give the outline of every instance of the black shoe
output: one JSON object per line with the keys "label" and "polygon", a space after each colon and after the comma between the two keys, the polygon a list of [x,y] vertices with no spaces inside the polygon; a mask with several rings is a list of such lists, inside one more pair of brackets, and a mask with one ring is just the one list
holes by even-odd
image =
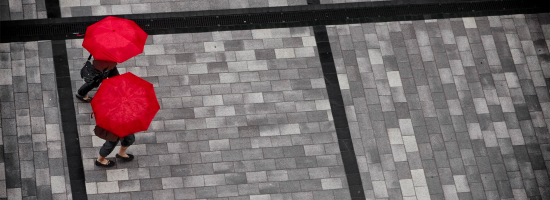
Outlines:
{"label": "black shoe", "polygon": [[93,98],[92,97],[88,97],[88,99],[84,99],[85,97],[86,96],[82,96],[78,94],[75,94],[75,97],[80,100],[86,102],[90,103],[91,102]]}
{"label": "black shoe", "polygon": [[116,158],[118,158],[124,161],[131,161],[135,158],[134,157],[132,154],[128,154],[127,153],[128,157],[124,157],[118,154],[116,154]]}
{"label": "black shoe", "polygon": [[103,167],[113,167],[115,165],[115,161],[107,160],[110,161],[106,164],[103,164],[100,162],[96,160],[95,163],[96,166]]}

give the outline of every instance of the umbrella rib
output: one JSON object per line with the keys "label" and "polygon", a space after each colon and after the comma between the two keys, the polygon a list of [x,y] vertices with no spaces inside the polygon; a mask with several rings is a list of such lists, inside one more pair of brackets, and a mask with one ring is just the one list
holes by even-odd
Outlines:
{"label": "umbrella rib", "polygon": [[127,41],[129,41],[127,42],[133,45],[131,46],[135,47],[133,48],[139,50],[140,48],[135,44],[137,43],[131,42],[133,41],[129,39],[125,37],[127,36],[126,35],[122,35],[117,33],[117,35],[121,37],[122,38],[123,38]]}
{"label": "umbrella rib", "polygon": [[101,48],[100,50],[106,55],[112,59],[114,60],[118,60],[115,58],[118,57],[109,51],[105,49]]}
{"label": "umbrella rib", "polygon": [[150,99],[156,99],[154,91],[154,88],[150,86],[148,82],[130,73],[126,73],[111,79],[107,79],[102,85],[96,94],[96,105],[92,104],[92,109],[100,109],[104,111],[96,117],[97,122],[106,128],[110,128],[115,133],[125,135],[147,130],[152,120],[159,109],[158,101],[154,102]]}
{"label": "umbrella rib", "polygon": [[[111,59],[118,62],[123,62],[130,58],[128,56],[125,52],[143,52],[143,49],[139,47],[138,43],[143,39],[142,35],[144,32],[133,21],[114,17],[108,17],[102,20],[98,24],[94,24],[93,33],[99,33],[87,39],[95,40],[95,43],[108,45],[105,47],[112,46],[111,48],[98,48],[106,58],[104,59]],[[100,38],[108,38],[103,40]]]}

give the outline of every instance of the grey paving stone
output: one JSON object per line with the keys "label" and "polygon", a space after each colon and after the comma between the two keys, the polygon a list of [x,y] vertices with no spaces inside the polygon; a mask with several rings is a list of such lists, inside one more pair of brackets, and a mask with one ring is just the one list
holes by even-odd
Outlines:
{"label": "grey paving stone", "polygon": [[271,183],[259,183],[259,190],[260,194],[274,194],[279,193],[279,184],[278,182],[275,182]]}
{"label": "grey paving stone", "polygon": [[73,17],[86,16],[91,16],[92,14],[92,8],[89,6],[83,6],[81,7],[71,7],[71,13]]}
{"label": "grey paving stone", "polygon": [[493,174],[489,174],[491,173],[487,174],[481,174],[481,178],[484,186],[484,188],[486,191],[495,190],[497,189],[497,186],[495,182]]}
{"label": "grey paving stone", "polygon": [[439,171],[439,175],[441,183],[441,184],[446,185],[450,185],[455,184],[454,180],[453,179],[452,173],[450,169],[451,168],[439,168],[438,171]]}
{"label": "grey paving stone", "polygon": [[430,194],[435,195],[444,193],[443,192],[443,188],[442,190],[441,184],[438,178],[439,177],[427,177],[427,182]]}
{"label": "grey paving stone", "polygon": [[[19,158],[21,161],[26,160],[32,160],[33,158],[33,151],[32,144],[19,144],[19,148],[18,146],[19,152]],[[31,166],[32,164],[33,163],[29,163],[31,164],[27,166]]]}
{"label": "grey paving stone", "polygon": [[307,191],[320,190],[322,189],[321,182],[318,178],[317,180],[304,180],[300,181],[300,184],[302,191]]}
{"label": "grey paving stone", "polygon": [[[21,143],[30,143],[32,142],[32,138],[31,127],[29,126],[21,126],[17,128],[18,136],[18,142]],[[53,152],[49,154],[51,155],[57,153],[62,153],[60,152]]]}
{"label": "grey paving stone", "polygon": [[42,199],[52,199],[51,187],[49,186],[38,186],[37,189],[37,198]]}
{"label": "grey paving stone", "polygon": [[154,190],[153,193],[153,198],[156,199],[174,199],[174,193],[172,189],[168,189],[170,190]]}
{"label": "grey paving stone", "polygon": [[140,183],[141,191],[152,190],[157,190],[162,189],[162,180],[161,178],[157,178],[155,179],[140,179]]}
{"label": "grey paving stone", "polygon": [[15,100],[14,99],[13,94],[13,90],[14,90],[13,86],[7,85],[2,85],[1,87],[0,85],[0,90],[1,96],[2,96],[0,100],[3,102],[7,102]]}
{"label": "grey paving stone", "polygon": [[485,192],[481,183],[472,183],[471,189],[472,195],[475,198],[487,198]]}
{"label": "grey paving stone", "polygon": [[22,195],[27,196],[35,196],[36,194],[36,187],[35,180],[34,178],[32,179],[22,179],[22,192],[21,190]]}
{"label": "grey paving stone", "polygon": [[87,182],[103,182],[107,181],[106,171],[103,171],[98,170],[94,171],[86,171],[85,174]]}
{"label": "grey paving stone", "polygon": [[253,183],[255,184],[244,184],[238,185],[239,194],[244,195],[258,195],[259,193],[259,187],[257,183]]}
{"label": "grey paving stone", "polygon": [[173,165],[175,166],[170,166],[171,176],[175,176],[179,177],[182,176],[191,175],[191,167],[188,165]]}
{"label": "grey paving stone", "polygon": [[223,151],[222,154],[222,160],[225,161],[236,161],[243,160],[242,150],[234,150],[230,151]]}
{"label": "grey paving stone", "polygon": [[138,159],[138,161],[139,167],[159,166],[159,162],[158,155],[154,155],[150,156],[140,156]]}
{"label": "grey paving stone", "polygon": [[6,143],[4,146],[4,152],[7,153],[16,153],[18,152],[17,137],[13,136],[4,136],[3,140],[7,142]]}
{"label": "grey paving stone", "polygon": [[[2,108],[2,112],[1,112],[4,119],[5,120],[7,121],[11,118],[9,121],[13,120],[13,130],[15,130],[15,119],[16,117],[15,106],[13,102],[9,102],[5,103],[2,103],[1,108]],[[6,128],[7,127],[9,127],[10,122],[5,123]],[[8,132],[9,132],[10,129],[9,129],[5,131]]]}
{"label": "grey paving stone", "polygon": [[151,191],[141,191],[139,192],[132,192],[131,194],[131,198],[134,199],[146,200],[153,199],[153,192]]}
{"label": "grey paving stone", "polygon": [[223,197],[236,196],[238,195],[238,187],[235,185],[232,185],[228,186],[218,186],[216,187],[217,191],[219,197]]}
{"label": "grey paving stone", "polygon": [[[149,170],[150,174],[150,178],[161,178],[170,177],[171,173],[171,170],[169,166],[161,166],[157,167],[150,167]],[[160,162],[162,164],[166,164],[161,162]]]}
{"label": "grey paving stone", "polygon": [[26,77],[22,76],[15,76],[12,78],[14,87],[14,92],[27,92],[27,81]]}
{"label": "grey paving stone", "polygon": [[224,185],[225,183],[225,176],[223,174],[220,174],[216,175],[205,175],[204,177],[205,181],[205,185],[207,186]]}
{"label": "grey paving stone", "polygon": [[309,157],[299,157],[296,161],[296,167],[301,168],[310,168],[317,167],[317,162],[316,157],[311,156]]}

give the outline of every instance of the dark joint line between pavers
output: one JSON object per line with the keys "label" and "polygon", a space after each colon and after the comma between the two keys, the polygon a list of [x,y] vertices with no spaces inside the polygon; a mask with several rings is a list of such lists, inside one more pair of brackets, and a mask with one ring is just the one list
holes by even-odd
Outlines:
{"label": "dark joint line between pavers", "polygon": [[[68,165],[68,173],[71,189],[72,199],[87,200],[87,198],[84,171],[77,125],[75,108],[73,103],[72,90],[70,82],[70,76],[68,58],[67,54],[66,43],[63,38],[56,38],[59,40],[52,40],[52,47],[54,66],[54,70],[56,81],[60,112],[61,116],[61,124],[64,138],[65,150],[65,154]],[[59,0],[50,0],[46,2],[47,17],[53,19],[61,19],[61,9],[59,4]],[[5,31],[5,28],[1,30]]]}
{"label": "dark joint line between pavers", "polygon": [[[337,136],[340,150],[350,194],[352,199],[365,199],[364,189],[363,188],[356,156],[353,145],[348,124],[347,116],[345,114],[345,108],[343,105],[343,96],[342,98],[333,57],[330,48],[319,52],[319,57],[323,64],[325,63],[322,68],[323,74],[325,79],[325,83],[327,87],[327,92],[329,99]],[[318,46],[329,45],[327,30],[325,26],[317,26],[313,27],[316,40]]]}
{"label": "dark joint line between pavers", "polygon": [[66,151],[65,153],[68,165],[69,177],[73,199],[80,199],[85,200],[87,197],[85,185],[84,170],[82,161],[80,144],[79,139],[76,118],[76,114],[73,102],[72,91],[70,83],[63,80],[69,77],[63,74],[69,73],[66,46],[66,42],[63,40],[52,40],[52,49],[55,53],[54,58],[54,63],[56,78],[57,92],[58,92],[61,117],[62,123],[61,122],[64,138],[64,142]]}

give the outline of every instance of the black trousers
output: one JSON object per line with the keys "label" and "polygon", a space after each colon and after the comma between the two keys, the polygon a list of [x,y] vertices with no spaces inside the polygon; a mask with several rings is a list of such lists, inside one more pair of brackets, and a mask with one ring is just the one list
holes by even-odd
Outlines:
{"label": "black trousers", "polygon": [[[106,140],[106,141],[100,149],[99,154],[104,157],[107,157],[114,149],[120,140],[120,137],[119,140],[115,141],[110,141]],[[133,144],[135,140],[135,138],[134,134],[130,134],[132,135],[125,136],[121,142],[121,146],[126,147],[127,147]]]}
{"label": "black trousers", "polygon": [[[77,94],[81,96],[86,96],[88,92],[95,88],[99,87],[99,84],[95,85],[96,84],[86,82],[78,89]],[[120,75],[118,70],[115,66],[109,73],[108,76],[109,78],[115,76]]]}

